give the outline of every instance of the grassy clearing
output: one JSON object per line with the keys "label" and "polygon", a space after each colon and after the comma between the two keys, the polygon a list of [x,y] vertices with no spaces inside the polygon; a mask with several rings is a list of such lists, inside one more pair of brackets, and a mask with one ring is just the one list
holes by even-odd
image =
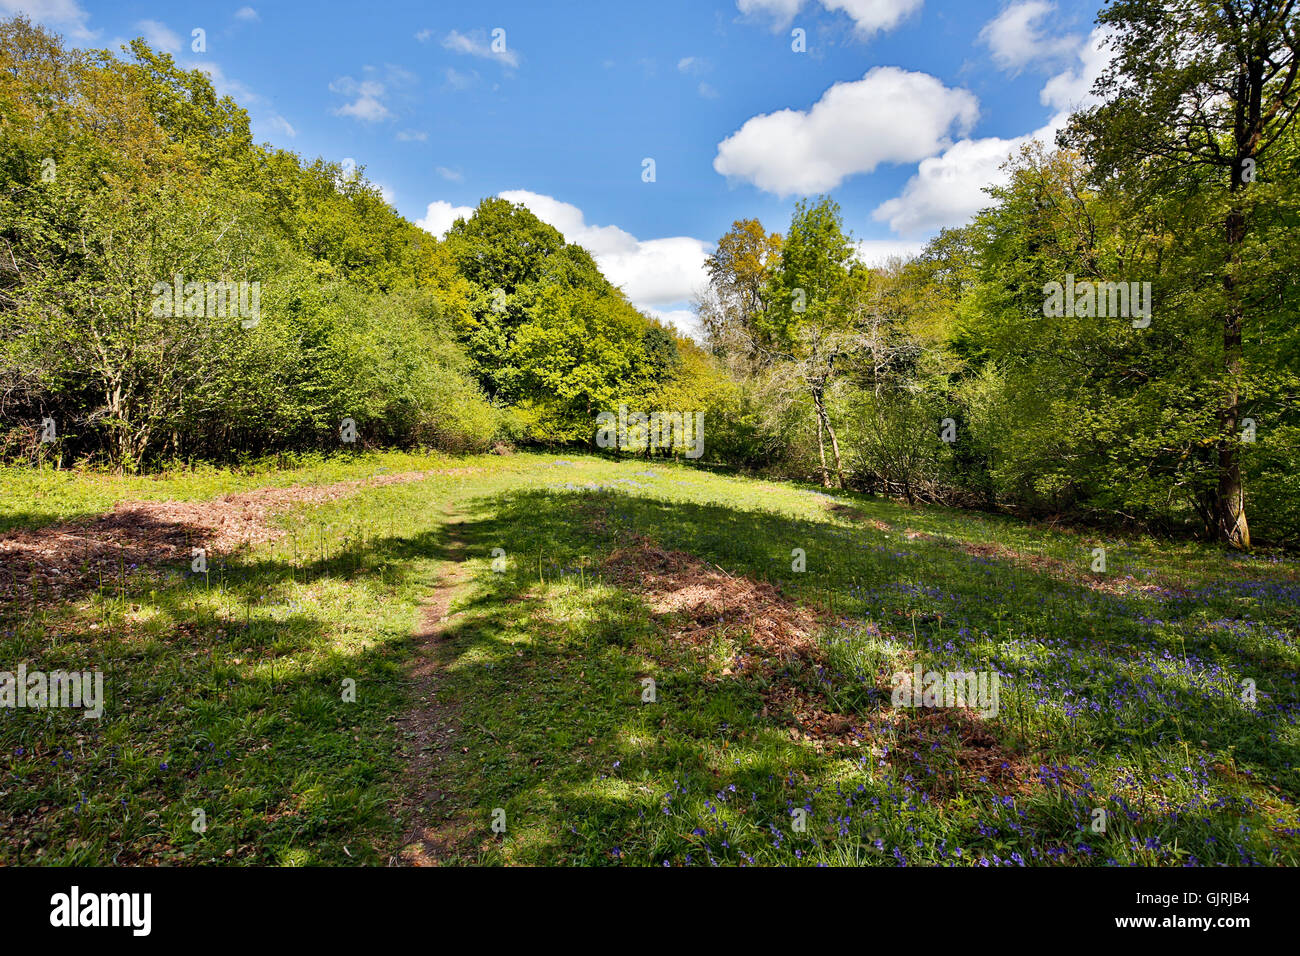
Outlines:
{"label": "grassy clearing", "polygon": [[261,458],[234,469],[199,463],[147,475],[121,475],[105,472],[7,467],[0,466],[0,533],[17,528],[35,528],[52,523],[104,513],[122,501],[204,500],[259,488],[325,484],[369,477],[381,471],[397,472],[458,464],[446,458],[394,452],[342,454],[331,457],[315,455]]}
{"label": "grassy clearing", "polygon": [[[465,835],[447,862],[601,864],[1224,864],[1300,862],[1297,837],[1300,567],[1287,557],[1237,557],[1209,547],[1063,533],[984,515],[918,507],[641,461],[526,455],[458,462],[475,471],[376,488],[286,516],[287,537],[192,575],[185,567],[136,587],[133,579],[59,608],[9,607],[0,626],[0,661],[105,670],[110,704],[99,722],[56,710],[0,710],[4,862],[382,863],[398,849],[408,824],[391,813],[405,746],[394,720],[411,704],[405,672],[418,605],[448,568],[448,516],[455,512],[469,572],[444,627],[438,695],[459,717],[444,784]],[[818,620],[815,654],[774,659],[745,615],[663,611],[608,561],[630,545],[693,556],[719,575],[769,583]],[[890,676],[917,663],[934,670],[995,670],[1002,676],[998,716],[891,707]],[[198,496],[281,482],[363,476],[368,458],[233,485],[215,477],[173,480],[169,494]],[[59,514],[79,513],[103,499],[67,478]],[[506,834],[490,832],[493,809],[505,809]],[[1106,548],[1107,571],[1090,570],[1095,547]],[[340,699],[344,679],[357,681],[357,703]],[[195,808],[207,814],[205,834],[190,829]],[[792,571],[792,549],[804,549],[807,570]],[[1241,699],[1245,679],[1258,691],[1254,707]],[[492,570],[493,548],[505,551],[504,570]],[[421,458],[383,467],[428,468]]]}

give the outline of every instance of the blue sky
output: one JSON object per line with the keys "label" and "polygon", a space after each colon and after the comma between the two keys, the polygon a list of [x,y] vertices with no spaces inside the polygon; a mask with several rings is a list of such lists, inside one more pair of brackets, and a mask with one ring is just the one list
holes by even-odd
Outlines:
{"label": "blue sky", "polygon": [[[1107,57],[1093,22],[1101,0],[720,0],[457,2],[255,0],[251,4],[144,0],[0,0],[0,15],[23,11],[79,45],[114,48],[140,35],[188,66],[203,68],[250,112],[256,138],[301,154],[360,164],[402,214],[436,233],[485,196],[506,194],[585,245],[637,305],[690,331],[690,294],[701,282],[703,257],[735,218],[757,217],[771,230],[785,231],[795,199],[825,191],[837,199],[865,260],[912,251],[942,226],[964,223],[981,204],[981,187],[999,178],[999,163],[1028,136],[1050,136],[1072,106],[1080,105]],[[643,181],[644,160],[654,159],[654,182]],[[193,50],[195,29],[203,30],[205,50]]]}

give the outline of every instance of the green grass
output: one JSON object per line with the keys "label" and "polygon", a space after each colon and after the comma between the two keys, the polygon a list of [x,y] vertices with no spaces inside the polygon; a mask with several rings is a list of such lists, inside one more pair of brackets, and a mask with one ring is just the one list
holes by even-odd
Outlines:
{"label": "green grass", "polygon": [[205,500],[259,488],[325,484],[368,477],[381,469],[398,472],[448,466],[450,460],[397,452],[342,454],[330,457],[314,455],[260,459],[235,468],[199,463],[147,475],[121,475],[105,471],[58,470],[0,466],[0,533],[17,528],[29,528],[104,513],[121,501]]}
{"label": "green grass", "polygon": [[[454,538],[463,544],[469,572],[446,621],[438,693],[457,731],[437,783],[463,836],[450,862],[520,864],[1137,864],[1300,863],[1297,837],[1300,569],[1290,557],[1240,557],[1203,545],[1062,532],[977,513],[918,507],[791,484],[714,475],[685,466],[569,455],[472,458],[418,483],[382,486],[283,518],[290,535],[194,576],[182,567],[164,579],[130,579],[53,610],[16,604],[0,616],[0,664],[105,670],[109,701],[102,721],[54,710],[0,710],[2,860],[7,863],[214,862],[293,864],[384,863],[400,846],[410,822],[394,818],[404,742],[395,719],[413,705],[406,675],[418,607],[448,569]],[[608,554],[638,539],[693,555],[732,574],[768,581],[821,616],[820,657],[753,669],[754,636],[734,620],[696,643],[673,636],[685,623],[656,615],[605,571]],[[30,526],[99,510],[127,497],[202,498],[250,488],[446,466],[415,456],[359,456],[294,470],[234,475],[213,471],[115,483],[78,473],[20,479],[46,493],[35,505],[18,493],[0,502],[0,527]],[[999,670],[1000,713],[977,724],[948,711],[895,711],[887,678],[915,661],[938,670]],[[846,716],[853,729],[841,739],[818,739],[806,709]],[[777,687],[803,703],[798,712],[768,702]],[[1090,571],[1093,548],[1106,547],[1107,572]],[[805,549],[807,571],[791,570],[791,549]],[[1256,706],[1241,701],[1241,680],[1257,686]],[[340,699],[344,679],[356,680],[357,702]],[[506,833],[489,829],[495,809],[505,810]],[[506,551],[505,571],[493,573],[492,548]],[[642,702],[645,677],[656,681],[656,702]],[[1106,811],[1106,832],[1091,830],[1095,809]],[[190,829],[197,808],[207,815],[206,833]]]}

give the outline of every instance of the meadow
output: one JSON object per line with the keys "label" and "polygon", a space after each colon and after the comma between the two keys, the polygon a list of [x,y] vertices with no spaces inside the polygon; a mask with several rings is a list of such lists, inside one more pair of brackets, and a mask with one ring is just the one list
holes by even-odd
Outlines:
{"label": "meadow", "polygon": [[[534,453],[460,458],[384,453],[124,478],[72,471],[0,470],[0,669],[102,670],[108,697],[101,720],[60,709],[0,708],[0,863],[106,864],[1047,865],[1261,865],[1298,863],[1300,563],[1291,555],[1025,523],[1007,516],[919,505],[659,461]],[[1001,690],[995,715],[968,708],[895,708],[896,673],[927,670],[996,672]],[[185,542],[151,556],[148,536],[112,561],[93,549],[127,525],[98,517],[111,510]],[[76,539],[87,549],[57,554],[62,567],[17,566],[16,535],[34,556]],[[174,502],[228,510],[192,527]],[[204,571],[195,571],[187,546],[213,544]],[[219,498],[278,489],[240,510]],[[174,509],[130,511],[140,501]]]}

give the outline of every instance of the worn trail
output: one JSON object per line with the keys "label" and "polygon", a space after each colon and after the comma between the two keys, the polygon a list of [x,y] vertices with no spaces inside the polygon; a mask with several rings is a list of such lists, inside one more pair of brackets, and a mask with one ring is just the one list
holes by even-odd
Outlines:
{"label": "worn trail", "polygon": [[402,736],[405,764],[400,786],[403,795],[397,810],[405,830],[400,848],[390,859],[390,865],[437,866],[459,852],[473,831],[450,785],[448,758],[454,750],[458,732],[458,715],[454,706],[438,695],[443,672],[449,657],[447,642],[452,619],[451,604],[467,582],[466,550],[462,535],[463,518],[449,507],[445,527],[447,558],[437,586],[422,605],[414,632],[415,652],[408,669],[415,706],[398,721]]}

